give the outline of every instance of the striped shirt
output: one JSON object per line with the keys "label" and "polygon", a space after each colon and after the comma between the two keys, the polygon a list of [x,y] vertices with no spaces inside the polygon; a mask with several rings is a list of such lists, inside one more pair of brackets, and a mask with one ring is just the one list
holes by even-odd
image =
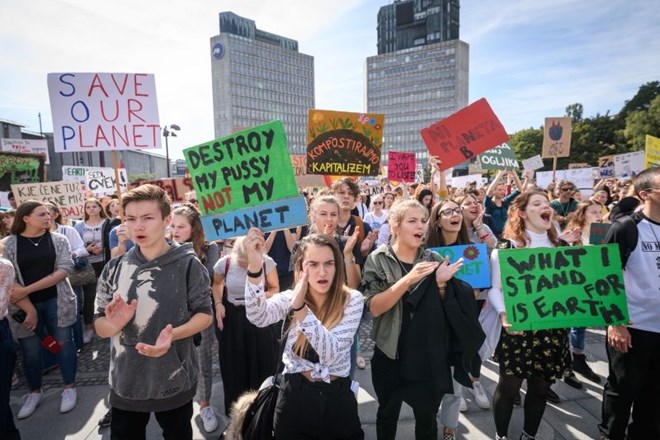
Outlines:
{"label": "striped shirt", "polygon": [[[327,329],[309,308],[306,316],[302,322],[292,321],[290,330],[288,334],[282,361],[284,365],[283,374],[289,374],[310,371],[311,378],[330,383],[330,375],[341,377],[348,377],[350,370],[350,350],[361,319],[364,303],[363,295],[355,290],[350,290],[350,299],[346,305],[342,319],[331,329]],[[245,297],[246,314],[249,321],[259,327],[264,327],[285,319],[290,310],[294,291],[289,290],[276,294],[266,300],[262,279],[260,284],[256,285],[246,282]],[[312,348],[317,352],[319,359],[318,363],[299,357],[293,352],[292,347],[301,332],[305,334]]]}

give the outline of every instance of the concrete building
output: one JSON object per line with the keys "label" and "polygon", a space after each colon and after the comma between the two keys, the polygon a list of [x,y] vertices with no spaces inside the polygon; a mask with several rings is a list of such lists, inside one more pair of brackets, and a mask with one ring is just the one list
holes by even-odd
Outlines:
{"label": "concrete building", "polygon": [[426,165],[428,152],[419,133],[422,129],[468,105],[469,79],[469,45],[458,39],[458,0],[409,0],[395,2],[380,9],[378,17],[378,55],[367,58],[366,75],[366,104],[368,112],[385,114],[383,161],[387,161],[387,152],[391,150],[416,152],[419,164]]}
{"label": "concrete building", "polygon": [[226,136],[236,131],[280,119],[285,128],[290,151],[296,154],[304,154],[306,146],[306,131],[308,110],[314,107],[314,57],[298,52],[298,42],[294,40],[257,29],[254,21],[229,12],[219,14],[220,34],[211,38],[212,83],[215,133],[216,137]]}

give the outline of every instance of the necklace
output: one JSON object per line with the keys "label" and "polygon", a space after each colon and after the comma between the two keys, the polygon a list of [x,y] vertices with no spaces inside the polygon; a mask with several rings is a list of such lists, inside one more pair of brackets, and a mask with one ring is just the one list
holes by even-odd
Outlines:
{"label": "necklace", "polygon": [[391,245],[388,245],[389,249],[391,253],[392,254],[402,270],[402,271],[404,274],[408,274],[409,272],[404,266],[394,251]]}
{"label": "necklace", "polygon": [[40,236],[36,243],[35,242],[32,238],[33,237],[24,237],[28,239],[31,244],[36,247],[38,247],[40,243],[45,236],[47,234],[42,234],[44,235]]}

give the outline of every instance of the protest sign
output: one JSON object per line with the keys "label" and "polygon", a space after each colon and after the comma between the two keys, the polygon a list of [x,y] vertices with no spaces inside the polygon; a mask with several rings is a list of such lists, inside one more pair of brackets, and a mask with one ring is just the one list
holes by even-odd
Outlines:
{"label": "protest sign", "polygon": [[305,155],[291,155],[291,160],[294,172],[294,175],[297,183],[300,188],[311,187],[321,187],[326,185],[323,176],[307,174],[307,160]]}
{"label": "protest sign", "polygon": [[416,153],[409,153],[390,151],[388,153],[388,164],[387,168],[388,172],[387,177],[389,181],[397,181],[410,183],[415,181],[416,163]]}
{"label": "protest sign", "polygon": [[430,248],[428,249],[444,257],[449,257],[451,263],[456,262],[459,258],[463,258],[463,264],[461,268],[455,276],[471,285],[474,289],[487,288],[491,288],[491,282],[489,256],[486,245],[482,243],[477,244],[463,245]]}
{"label": "protest sign", "polygon": [[631,178],[645,169],[645,151],[636,151],[636,152],[620,154],[614,156],[614,173],[616,178],[620,179]]}
{"label": "protest sign", "polygon": [[383,137],[384,114],[366,114],[309,109],[307,144],[307,174],[315,174],[349,176],[377,176],[380,171],[380,160]]}
{"label": "protest sign", "polygon": [[482,169],[489,170],[499,170],[504,169],[508,170],[519,169],[520,167],[516,157],[516,155],[508,141],[498,146],[478,155]]}
{"label": "protest sign", "polygon": [[164,190],[173,202],[179,202],[179,203],[187,201],[185,195],[189,192],[194,190],[191,177],[185,177],[183,178],[167,178],[151,180],[142,180],[128,183],[128,188],[132,189],[144,184],[152,184],[158,186]]}
{"label": "protest sign", "polygon": [[0,150],[7,152],[35,154],[43,155],[45,158],[45,164],[49,165],[48,145],[46,139],[16,139],[4,138],[0,140]]}
{"label": "protest sign", "polygon": [[587,163],[569,163],[568,165],[568,169],[576,169],[587,168],[591,168],[591,166]]}
{"label": "protest sign", "polygon": [[17,203],[20,204],[28,200],[34,200],[51,203],[60,208],[63,216],[67,218],[75,218],[79,219],[83,218],[84,195],[79,183],[75,181],[59,181],[55,182],[51,182],[20,184],[11,185]]}
{"label": "protest sign", "polygon": [[445,170],[468,160],[485,151],[510,140],[505,129],[486,100],[482,98],[461,110],[421,131],[422,137],[431,155],[441,157],[440,169]]}
{"label": "protest sign", "polygon": [[536,155],[536,156],[531,157],[522,161],[524,170],[529,171],[534,171],[540,169],[544,167],[544,164],[542,159],[540,155]]}
{"label": "protest sign", "polygon": [[614,169],[614,156],[612,155],[607,156],[599,157],[598,162],[598,174],[600,179],[607,178],[612,178],[615,176]]}
{"label": "protest sign", "polygon": [[44,168],[45,159],[43,155],[19,153],[0,152],[0,191],[9,191],[12,184],[35,182],[40,182],[45,180],[45,166]]}
{"label": "protest sign", "polygon": [[548,248],[530,248],[499,250],[499,259],[503,293],[508,319],[512,326],[511,330],[537,330],[555,328],[586,327],[596,327],[623,324],[629,321],[619,250],[616,244],[609,245]]}
{"label": "protest sign", "polygon": [[455,188],[463,188],[467,187],[470,183],[476,182],[476,188],[484,187],[486,184],[486,178],[478,174],[471,174],[464,176],[456,176],[450,177],[446,180],[449,184]]}
{"label": "protest sign", "polygon": [[[563,180],[567,180],[573,183],[583,196],[589,196],[593,193],[594,177],[593,168],[578,168],[580,169],[558,170],[555,173],[556,182]],[[552,182],[553,175],[553,171],[541,171],[536,173],[536,179],[537,187],[544,189]]]}
{"label": "protest sign", "polygon": [[569,157],[570,153],[572,122],[570,117],[552,117],[545,119],[543,145],[541,154],[543,158],[550,158]]}
{"label": "protest sign", "polygon": [[[83,193],[92,193],[97,196],[116,194],[116,185],[115,176],[113,168],[103,167],[62,166],[62,172],[63,180],[74,180],[80,182]],[[122,192],[126,191],[128,182],[126,170],[122,168],[119,169],[120,187]]]}
{"label": "protest sign", "polygon": [[656,166],[660,166],[660,138],[655,137],[650,135],[646,135],[645,154],[645,168],[648,168]]}
{"label": "protest sign", "polygon": [[61,152],[160,148],[160,129],[154,75],[138,73],[49,73],[47,78],[53,122],[54,151]]}
{"label": "protest sign", "polygon": [[605,239],[608,233],[612,223],[591,223],[590,226],[589,244],[593,245],[597,245],[606,244]]}

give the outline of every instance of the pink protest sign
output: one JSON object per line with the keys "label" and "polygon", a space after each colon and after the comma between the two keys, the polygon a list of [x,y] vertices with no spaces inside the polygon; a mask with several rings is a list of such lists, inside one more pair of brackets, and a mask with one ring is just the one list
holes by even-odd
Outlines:
{"label": "pink protest sign", "polygon": [[409,153],[390,151],[388,153],[388,180],[392,181],[409,182],[415,182],[416,161],[416,157],[415,153]]}

